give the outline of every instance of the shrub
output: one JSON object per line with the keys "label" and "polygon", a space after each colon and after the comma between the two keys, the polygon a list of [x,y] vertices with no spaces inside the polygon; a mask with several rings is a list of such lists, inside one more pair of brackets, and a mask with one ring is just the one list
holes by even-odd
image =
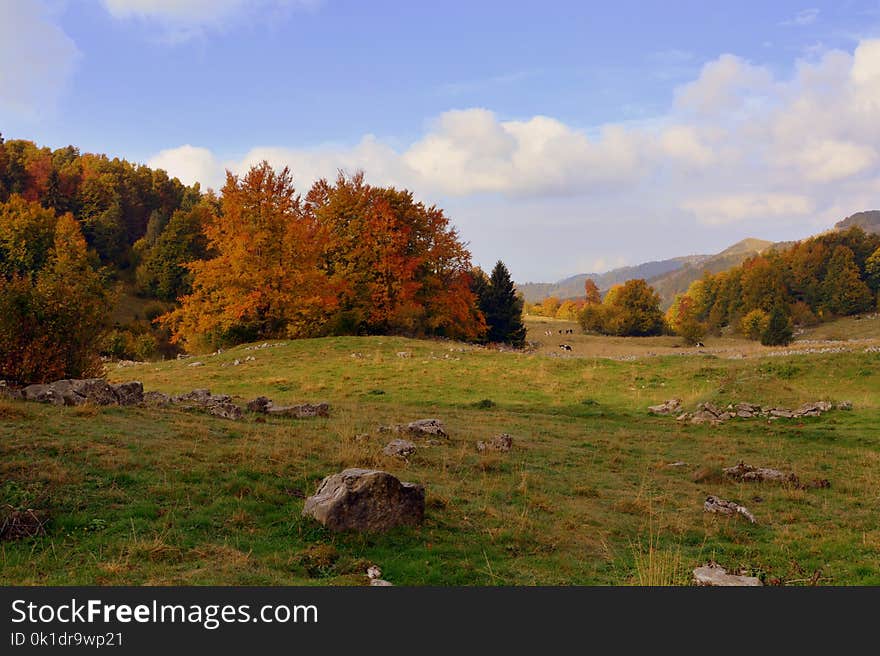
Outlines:
{"label": "shrub", "polygon": [[755,309],[746,314],[742,319],[740,323],[742,333],[751,340],[759,340],[766,330],[769,322],[769,314],[763,310],[759,309]]}

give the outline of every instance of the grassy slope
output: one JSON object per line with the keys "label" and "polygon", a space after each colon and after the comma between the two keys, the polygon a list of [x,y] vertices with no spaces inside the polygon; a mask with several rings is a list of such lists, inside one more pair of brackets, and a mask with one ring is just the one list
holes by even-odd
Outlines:
{"label": "grassy slope", "polygon": [[[179,392],[202,386],[235,395],[241,402],[263,393],[278,401],[328,400],[334,408],[330,419],[230,422],[180,410],[58,408],[2,402],[0,412],[0,502],[50,508],[54,517],[48,537],[0,545],[0,584],[362,584],[366,561],[375,562],[395,584],[617,584],[637,581],[640,574],[685,582],[689,569],[709,559],[784,580],[803,580],[820,570],[823,583],[880,584],[880,532],[876,512],[880,472],[880,353],[855,353],[735,360],[707,356],[646,358],[630,361],[500,353],[443,342],[351,337],[290,342],[283,347],[203,357],[203,368],[172,361],[110,371],[113,380],[141,379],[148,390]],[[428,506],[425,526],[378,535],[333,535],[300,516],[303,500],[323,476],[349,466],[376,466],[427,486]],[[646,416],[645,406],[676,395],[686,402],[747,400],[788,405],[819,399],[853,400],[856,410],[800,421],[741,421],[717,427],[679,425],[672,419]],[[407,465],[381,456],[382,435],[357,443],[351,438],[382,424],[432,416],[445,420],[451,435],[449,444],[421,449]],[[830,478],[831,489],[805,491],[782,486],[738,484],[704,477],[695,483],[694,472],[734,464],[740,458],[757,465],[794,469],[803,480]],[[703,513],[701,504],[707,493],[737,500],[757,514],[759,525]],[[514,451],[505,455],[477,455],[473,442],[500,432],[514,435]],[[252,354],[256,361],[225,368],[219,365]],[[489,398],[498,405],[479,410],[474,403]],[[686,461],[687,467],[666,467],[672,461]]]}

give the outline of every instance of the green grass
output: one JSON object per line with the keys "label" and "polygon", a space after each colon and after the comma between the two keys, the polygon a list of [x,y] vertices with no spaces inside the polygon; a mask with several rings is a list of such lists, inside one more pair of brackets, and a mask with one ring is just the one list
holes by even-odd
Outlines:
{"label": "green grass", "polygon": [[[387,579],[399,585],[487,585],[687,583],[691,569],[709,560],[771,580],[804,582],[820,571],[821,584],[880,584],[880,524],[877,520],[880,456],[880,354],[864,352],[734,360],[703,355],[652,357],[632,361],[498,352],[449,342],[383,337],[346,337],[286,342],[284,346],[252,351],[239,347],[215,356],[200,356],[203,367],[187,367],[191,360],[161,362],[108,371],[112,380],[142,379],[147,390],[181,392],[200,387],[234,395],[239,403],[264,394],[277,402],[328,401],[333,408],[329,419],[231,422],[177,409],[109,408],[60,408],[0,401],[0,504],[46,509],[52,516],[46,537],[0,543],[0,584],[120,584],[363,585],[367,563],[378,563]],[[379,467],[427,487],[425,525],[379,535],[333,534],[300,515],[303,502],[323,476],[351,466]],[[645,407],[674,396],[685,403],[748,401],[789,406],[820,399],[853,401],[855,408],[799,421],[734,421],[718,427],[680,425],[671,418],[647,416]],[[447,444],[422,448],[406,463],[380,455],[387,437],[375,433],[376,426],[426,417],[442,418],[451,434]],[[830,490],[742,484],[694,474],[734,464],[741,459],[753,464],[794,470],[802,480],[829,478]],[[758,517],[758,525],[703,513],[702,502],[708,493],[739,501]],[[509,454],[478,454],[473,443],[502,431],[515,437]],[[257,359],[237,366],[220,366],[250,355]],[[354,442],[353,435],[373,432],[368,442]]]}

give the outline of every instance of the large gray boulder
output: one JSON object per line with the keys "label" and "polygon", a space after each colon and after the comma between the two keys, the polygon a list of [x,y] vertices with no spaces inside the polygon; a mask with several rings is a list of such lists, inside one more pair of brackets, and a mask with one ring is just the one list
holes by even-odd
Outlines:
{"label": "large gray boulder", "polygon": [[65,379],[46,384],[31,385],[23,389],[23,396],[25,400],[59,405],[76,406],[88,403],[104,406],[118,404],[118,399],[116,393],[106,380],[98,378],[91,379]]}
{"label": "large gray boulder", "polygon": [[397,526],[421,524],[424,518],[425,504],[425,491],[423,486],[401,481],[385,471],[352,468],[327,477],[321,483],[316,493],[307,499],[302,512],[303,516],[310,516],[332,531],[344,531],[349,530],[375,532],[385,531]]}

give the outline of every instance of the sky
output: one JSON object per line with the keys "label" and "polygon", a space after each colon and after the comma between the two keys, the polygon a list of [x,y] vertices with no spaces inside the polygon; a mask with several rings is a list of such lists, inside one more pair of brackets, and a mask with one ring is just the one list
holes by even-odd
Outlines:
{"label": "sky", "polygon": [[406,187],[420,200],[443,208],[483,269],[503,259],[516,281],[554,281],[566,276],[687,254],[717,252],[746,236],[782,241],[808,236],[855,212],[880,207],[880,0],[820,2],[565,1],[245,0],[0,0],[0,134],[55,148],[69,145],[165,169],[182,181],[219,189],[228,170],[239,174],[261,160],[290,168],[302,194],[315,179],[363,169],[370,183]]}

